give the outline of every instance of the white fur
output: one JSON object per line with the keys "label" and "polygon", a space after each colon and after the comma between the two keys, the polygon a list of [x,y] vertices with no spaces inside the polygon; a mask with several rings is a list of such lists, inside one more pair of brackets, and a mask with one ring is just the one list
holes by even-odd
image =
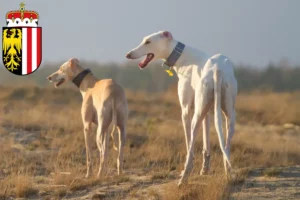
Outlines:
{"label": "white fur", "polygon": [[[209,111],[214,104],[215,120],[215,124],[219,139],[221,149],[224,156],[224,164],[226,175],[230,170],[231,165],[229,161],[230,153],[230,142],[234,133],[235,115],[235,100],[237,92],[237,82],[234,75],[233,66],[227,57],[219,54],[210,58],[204,53],[196,49],[186,46],[182,54],[173,68],[179,78],[178,87],[178,94],[182,112],[182,120],[185,134],[187,153],[186,163],[180,180],[179,185],[186,181],[193,165],[194,145],[196,135],[200,127],[202,121],[203,123],[203,164],[201,174],[206,174],[209,169],[210,154],[209,135]],[[127,58],[136,59],[141,57],[150,53],[154,53],[154,59],[161,59],[166,60],[173,50],[177,43],[169,32],[165,31],[161,31],[145,37],[140,45],[127,54]],[[227,130],[225,145],[222,130],[221,108],[226,116]],[[194,104],[195,110],[194,114],[190,111]],[[145,41],[150,41],[150,44],[145,44]],[[193,115],[192,122],[191,122],[191,115]]]}

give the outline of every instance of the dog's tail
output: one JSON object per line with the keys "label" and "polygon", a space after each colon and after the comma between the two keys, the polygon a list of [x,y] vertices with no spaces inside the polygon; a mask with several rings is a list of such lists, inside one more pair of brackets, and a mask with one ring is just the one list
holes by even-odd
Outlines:
{"label": "dog's tail", "polygon": [[111,132],[111,136],[113,143],[113,147],[117,152],[118,150],[118,149],[115,143],[114,136],[115,129],[117,124],[117,120],[116,117],[117,117],[116,115],[115,100],[113,100],[112,107],[112,125],[113,127]]}
{"label": "dog's tail", "polygon": [[222,79],[220,70],[219,70],[217,65],[215,65],[214,72],[214,101],[214,112],[215,122],[215,126],[218,136],[221,150],[230,168],[231,166],[230,161],[228,156],[225,150],[224,143],[224,138],[222,130],[222,122],[221,103],[221,87]]}

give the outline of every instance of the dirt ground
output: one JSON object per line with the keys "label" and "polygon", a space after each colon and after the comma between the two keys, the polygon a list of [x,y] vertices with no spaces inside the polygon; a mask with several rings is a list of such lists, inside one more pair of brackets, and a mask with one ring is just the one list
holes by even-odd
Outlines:
{"label": "dirt ground", "polygon": [[300,165],[296,166],[288,167],[266,168],[262,168],[251,170],[248,177],[238,190],[233,192],[231,195],[230,200],[265,200],[269,199],[276,200],[300,200]]}
{"label": "dirt ground", "polygon": [[[251,170],[245,182],[234,188],[229,198],[231,200],[295,200],[300,199],[300,166],[294,166],[290,167],[262,168]],[[114,199],[117,197],[121,199],[132,200],[137,200],[144,199],[155,200],[160,198],[169,187],[176,187],[177,181],[175,174],[171,179],[165,180],[152,181],[150,176],[142,175],[145,173],[137,170],[133,172],[127,172],[130,181],[115,185],[108,184],[101,187],[97,186],[84,191],[68,195],[63,199]],[[133,188],[139,188],[139,190],[128,195]]]}

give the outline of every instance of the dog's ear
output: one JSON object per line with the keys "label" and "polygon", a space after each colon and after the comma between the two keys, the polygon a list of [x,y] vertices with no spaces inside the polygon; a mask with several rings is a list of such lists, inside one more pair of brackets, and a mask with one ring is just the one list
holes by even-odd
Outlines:
{"label": "dog's ear", "polygon": [[173,37],[172,34],[168,31],[162,31],[163,38],[164,37],[170,39],[170,40],[174,38]]}
{"label": "dog's ear", "polygon": [[79,63],[79,60],[76,58],[71,58],[68,62],[68,64],[73,71],[75,70],[76,63],[77,65]]}
{"label": "dog's ear", "polygon": [[79,63],[79,60],[76,58],[71,58],[69,61],[69,63],[70,65]]}

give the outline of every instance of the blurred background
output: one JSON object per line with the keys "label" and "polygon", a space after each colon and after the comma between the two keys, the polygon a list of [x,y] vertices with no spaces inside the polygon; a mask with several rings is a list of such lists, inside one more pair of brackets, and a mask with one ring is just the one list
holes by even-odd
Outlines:
{"label": "blurred background", "polygon": [[[29,0],[25,2],[26,10],[36,10],[40,15],[39,24],[43,29],[42,65],[34,74],[24,77],[15,76],[4,69],[2,61],[0,65],[0,81],[1,85],[36,83],[40,86],[46,86],[46,76],[59,67],[61,63],[72,57],[77,57],[87,68],[91,68],[99,78],[112,77],[121,83],[124,87],[135,90],[145,90],[149,92],[163,92],[171,85],[177,82],[177,77],[169,77],[160,67],[161,61],[155,62],[142,71],[138,67],[136,62],[126,61],[125,54],[134,47],[139,44],[144,36],[162,30],[168,30],[173,34],[174,38],[186,44],[197,48],[211,55],[221,53],[230,57],[236,67],[236,74],[239,84],[239,91],[247,91],[255,89],[260,89],[276,91],[293,91],[299,89],[300,83],[297,78],[300,74],[300,58],[298,54],[300,47],[298,38],[300,33],[300,27],[296,25],[300,15],[298,11],[300,2],[296,0],[282,1],[278,0],[252,1],[240,1],[236,0],[222,1],[192,1],[185,2],[177,0],[171,1],[151,0],[153,1],[133,0],[129,2],[112,0],[113,1],[102,1],[90,0],[86,1],[56,0],[51,1],[41,0]],[[2,14],[2,23],[5,27],[5,13],[11,10],[18,10],[20,1],[13,0],[9,1],[0,1],[0,14]]]}

